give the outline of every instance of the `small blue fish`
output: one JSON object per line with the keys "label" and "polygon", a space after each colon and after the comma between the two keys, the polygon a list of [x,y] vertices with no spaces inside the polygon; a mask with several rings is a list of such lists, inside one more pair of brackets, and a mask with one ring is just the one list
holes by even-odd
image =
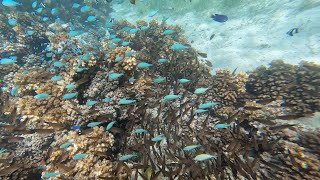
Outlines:
{"label": "small blue fish", "polygon": [[63,95],[63,98],[64,100],[71,99],[77,96],[78,94],[78,92],[74,92],[72,93],[67,93]]}
{"label": "small blue fish", "polygon": [[228,17],[226,15],[214,14],[215,15],[211,15],[211,18],[215,21],[222,23],[228,21]]}
{"label": "small blue fish", "polygon": [[81,128],[81,125],[74,125],[70,128],[73,130],[77,130]]}
{"label": "small blue fish", "polygon": [[53,55],[53,53],[52,52],[48,52],[47,54],[46,52],[46,57],[52,57]]}
{"label": "small blue fish", "polygon": [[137,64],[137,67],[140,68],[147,68],[153,66],[153,65],[146,62],[141,62]]}
{"label": "small blue fish", "polygon": [[81,5],[77,3],[73,3],[72,8],[79,8],[80,6]]}
{"label": "small blue fish", "polygon": [[27,33],[30,37],[31,36],[36,32],[33,30],[27,30],[26,34]]}
{"label": "small blue fish", "polygon": [[52,8],[51,11],[52,16],[53,15],[57,15],[58,13],[58,12],[57,8]]}
{"label": "small blue fish", "polygon": [[88,16],[87,19],[88,22],[91,22],[96,21],[97,17],[96,19],[96,16]]}
{"label": "small blue fish", "polygon": [[139,28],[143,31],[147,30],[148,29],[150,28],[147,26],[142,26]]}
{"label": "small blue fish", "polygon": [[124,155],[119,158],[119,161],[125,161],[130,159],[138,155],[132,154],[127,154],[129,155]]}
{"label": "small blue fish", "polygon": [[107,97],[103,99],[103,102],[107,103],[111,101],[111,98],[109,97]]}
{"label": "small blue fish", "polygon": [[78,86],[75,84],[67,84],[65,87],[65,88],[70,89],[74,89]]}
{"label": "small blue fish", "polygon": [[172,95],[168,95],[164,96],[164,100],[166,101],[170,101],[175,100],[182,97],[180,96],[182,95],[178,95],[170,94]]}
{"label": "small blue fish", "polygon": [[124,58],[122,56],[118,56],[115,58],[115,62],[118,62],[122,60]]}
{"label": "small blue fish", "polygon": [[42,93],[35,95],[34,98],[39,100],[43,100],[48,98],[50,95],[46,93]]}
{"label": "small blue fish", "polygon": [[120,38],[114,38],[109,41],[113,43],[118,43],[122,41],[122,39]]}
{"label": "small blue fish", "polygon": [[78,160],[89,155],[89,154],[80,153],[75,155],[71,158],[74,160]]}
{"label": "small blue fish", "polygon": [[12,18],[9,18],[8,20],[8,24],[12,26],[18,25],[17,24],[17,20]]}
{"label": "small blue fish", "polygon": [[14,7],[20,5],[22,5],[22,3],[19,3],[12,0],[2,0],[2,5],[9,7]]}
{"label": "small blue fish", "polygon": [[202,109],[198,109],[194,111],[196,112],[194,113],[201,113],[208,112],[208,110]]}
{"label": "small blue fish", "polygon": [[37,1],[34,1],[32,4],[32,8],[36,8],[37,6]]}
{"label": "small blue fish", "polygon": [[165,29],[167,30],[164,30],[163,34],[166,35],[174,34],[176,31],[169,29]]}
{"label": "small blue fish", "polygon": [[14,86],[13,88],[12,86],[11,93],[10,91],[11,96],[15,96],[19,89],[19,86]]}
{"label": "small blue fish", "polygon": [[114,72],[109,74],[109,79],[111,80],[116,79],[124,75],[122,74],[124,73],[116,73]]}
{"label": "small blue fish", "polygon": [[220,103],[216,102],[207,102],[209,103],[204,103],[199,105],[199,108],[202,109],[206,109],[218,104]]}
{"label": "small blue fish", "polygon": [[115,38],[117,37],[117,34],[110,34],[110,38],[114,39]]}
{"label": "small blue fish", "polygon": [[66,65],[63,63],[63,62],[57,61],[52,64],[56,67],[62,67]]}
{"label": "small blue fish", "polygon": [[43,10],[43,8],[41,7],[39,9],[38,7],[35,11],[38,13],[41,13]]}
{"label": "small blue fish", "polygon": [[89,68],[78,68],[77,67],[76,72],[83,72],[81,71],[89,70]]}
{"label": "small blue fish", "polygon": [[156,142],[157,142],[162,140],[166,137],[162,134],[159,135],[151,139],[151,141]]}
{"label": "small blue fish", "polygon": [[114,44],[110,44],[109,43],[108,48],[112,49],[116,48],[116,45]]}
{"label": "small blue fish", "polygon": [[127,41],[123,41],[121,45],[123,46],[127,46],[131,43]]}
{"label": "small blue fish", "polygon": [[160,58],[160,60],[159,58],[157,62],[159,63],[163,63],[168,62],[168,59],[162,58]]}
{"label": "small blue fish", "polygon": [[182,79],[177,80],[180,81],[178,82],[182,84],[190,82],[190,80],[182,78]]}
{"label": "small blue fish", "polygon": [[90,55],[88,54],[80,56],[80,60],[84,61],[88,61],[90,59]]}
{"label": "small blue fish", "polygon": [[184,147],[183,150],[186,151],[190,151],[195,149],[201,147],[201,145],[191,145]]}
{"label": "small blue fish", "polygon": [[91,122],[87,124],[87,127],[91,127],[89,128],[97,126],[103,123],[104,122]]}
{"label": "small blue fish", "polygon": [[150,17],[151,17],[155,16],[158,12],[158,10],[152,10],[154,11],[150,11],[148,15]]}
{"label": "small blue fish", "polygon": [[124,98],[122,99],[120,99],[118,103],[120,105],[128,105],[136,102],[136,100],[132,100]]}
{"label": "small blue fish", "polygon": [[131,77],[131,79],[130,77],[128,81],[131,83],[133,83],[136,79],[133,77]]}
{"label": "small blue fish", "polygon": [[90,6],[85,6],[81,7],[80,11],[83,13],[88,12],[92,9],[91,8]]}
{"label": "small blue fish", "polygon": [[188,48],[190,48],[182,44],[176,43],[177,44],[173,44],[171,47],[172,50],[178,50],[176,51],[180,50],[183,50]]}
{"label": "small blue fish", "polygon": [[52,77],[51,80],[54,81],[59,81],[63,79],[63,77],[58,75],[56,75]]}
{"label": "small blue fish", "polygon": [[109,123],[108,124],[106,128],[107,131],[109,131],[113,126],[116,122],[117,121],[112,121]]}
{"label": "small blue fish", "polygon": [[209,88],[197,88],[194,92],[194,94],[202,94],[206,92]]}
{"label": "small blue fish", "polygon": [[135,132],[136,133],[140,134],[141,133],[147,133],[148,131],[144,129],[136,129]]}
{"label": "small blue fish", "polygon": [[42,178],[47,178],[54,177],[61,174],[59,173],[61,172],[49,172],[51,173],[47,173],[42,176]]}
{"label": "small blue fish", "polygon": [[42,20],[43,21],[45,22],[49,20],[49,17],[43,17]]}
{"label": "small blue fish", "polygon": [[0,59],[0,64],[3,65],[7,65],[16,63],[18,61],[8,58],[2,58],[4,59]]}
{"label": "small blue fish", "polygon": [[152,82],[156,83],[160,83],[166,80],[166,78],[162,77],[158,77],[152,80],[154,81]]}
{"label": "small blue fish", "polygon": [[83,31],[79,31],[74,30],[70,31],[69,32],[69,36],[72,37],[80,35],[82,32]]}
{"label": "small blue fish", "polygon": [[88,100],[86,103],[87,106],[92,106],[98,103],[98,101],[94,100]]}
{"label": "small blue fish", "polygon": [[106,22],[106,27],[109,28],[110,28],[115,24],[112,22],[108,22],[107,24]]}
{"label": "small blue fish", "polygon": [[133,34],[137,32],[137,31],[141,29],[138,28],[131,28],[129,32]]}
{"label": "small blue fish", "polygon": [[213,158],[217,158],[217,156],[208,154],[201,154],[197,155],[194,159],[196,161],[203,161],[208,160]]}
{"label": "small blue fish", "polygon": [[232,124],[217,124],[216,123],[215,128],[220,129],[226,128],[232,126]]}
{"label": "small blue fish", "polygon": [[134,52],[130,51],[129,52],[125,52],[125,57],[126,57],[130,56],[134,54]]}
{"label": "small blue fish", "polygon": [[59,146],[60,149],[64,149],[70,146],[70,144],[71,146],[73,142],[67,142]]}

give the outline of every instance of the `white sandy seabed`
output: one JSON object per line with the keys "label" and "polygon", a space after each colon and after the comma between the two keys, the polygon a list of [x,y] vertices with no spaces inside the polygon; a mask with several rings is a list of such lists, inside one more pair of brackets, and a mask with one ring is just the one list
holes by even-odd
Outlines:
{"label": "white sandy seabed", "polygon": [[[207,10],[199,13],[191,12],[179,15],[169,16],[168,23],[181,25],[192,46],[200,52],[207,53],[208,57],[207,60],[211,61],[213,65],[213,74],[216,69],[223,68],[231,69],[231,71],[237,67],[239,71],[249,71],[260,65],[268,65],[272,60],[279,59],[283,59],[287,62],[297,64],[303,60],[313,61],[320,64],[320,5],[303,9],[301,2],[306,0],[285,0],[274,3],[270,3],[269,7],[263,8],[250,13],[250,7],[246,10],[241,10],[242,15],[234,8],[228,12],[219,12],[219,10],[209,11]],[[110,15],[118,19],[127,19],[133,22],[138,19],[151,20],[147,13],[141,15],[134,5],[115,4],[113,6],[114,12]],[[210,14],[219,13],[228,15],[229,19],[226,23],[215,22],[210,18]],[[299,33],[292,36],[285,34],[292,28],[299,28]],[[153,17],[161,20],[163,16],[166,16],[165,12],[160,11]],[[211,34],[215,34],[214,38],[210,40]]]}

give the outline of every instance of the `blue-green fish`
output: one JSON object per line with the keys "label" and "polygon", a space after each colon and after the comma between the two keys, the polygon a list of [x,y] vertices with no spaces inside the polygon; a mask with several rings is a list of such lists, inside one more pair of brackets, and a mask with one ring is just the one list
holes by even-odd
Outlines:
{"label": "blue-green fish", "polygon": [[41,7],[39,9],[38,7],[35,11],[38,13],[41,13],[43,10],[43,8]]}
{"label": "blue-green fish", "polygon": [[78,94],[78,92],[75,92],[71,93],[67,93],[63,95],[63,99],[66,100],[67,99],[71,99],[77,96]]}
{"label": "blue-green fish", "polygon": [[122,56],[118,56],[115,58],[115,62],[118,62],[122,60],[124,58]]}
{"label": "blue-green fish", "polygon": [[164,134],[161,134],[151,139],[151,141],[156,142],[163,140],[165,138]]}
{"label": "blue-green fish", "polygon": [[14,7],[19,5],[23,5],[20,3],[16,2],[12,0],[3,0],[2,3],[2,5],[9,7]]}
{"label": "blue-green fish", "polygon": [[198,109],[194,111],[196,112],[194,113],[201,113],[208,112],[208,110],[202,109]]}
{"label": "blue-green fish", "polygon": [[165,35],[169,35],[175,33],[176,31],[169,29],[165,29],[167,30],[164,30],[163,34]]}
{"label": "blue-green fish", "polygon": [[220,103],[216,102],[209,102],[207,103],[203,103],[199,105],[199,108],[202,109],[206,109],[218,104]]}
{"label": "blue-green fish", "polygon": [[[80,60],[84,61],[88,61],[90,59],[90,55],[88,54],[80,56]],[[79,65],[79,64],[78,63],[78,65]]]}
{"label": "blue-green fish", "polygon": [[59,75],[56,75],[52,77],[51,80],[54,81],[58,81],[62,80],[63,77]]}
{"label": "blue-green fish", "polygon": [[91,10],[91,7],[89,6],[84,6],[82,7],[81,7],[80,11],[84,13],[85,12],[87,12]]}
{"label": "blue-green fish", "polygon": [[139,29],[140,28],[131,28],[129,32],[133,34],[137,32]]}
{"label": "blue-green fish", "polygon": [[168,95],[164,96],[164,100],[169,101],[174,100],[182,97],[180,96],[182,95],[178,95],[170,94],[172,95]]}
{"label": "blue-green fish", "polygon": [[141,133],[147,133],[148,131],[144,129],[136,129],[135,132],[136,133],[140,134]]}
{"label": "blue-green fish", "polygon": [[0,64],[4,65],[13,64],[17,62],[16,60],[9,58],[2,58],[4,59],[0,59]]}
{"label": "blue-green fish", "polygon": [[129,52],[125,52],[125,57],[127,57],[133,55],[135,53],[132,51],[127,51]]}
{"label": "blue-green fish", "polygon": [[123,98],[119,100],[118,104],[121,105],[128,105],[136,102],[136,100],[132,100],[124,98]]}
{"label": "blue-green fish", "polygon": [[46,93],[41,93],[36,95],[35,94],[34,98],[40,100],[47,99],[50,95]]}
{"label": "blue-green fish", "polygon": [[89,155],[89,154],[80,153],[75,155],[71,158],[74,160],[78,160]]}
{"label": "blue-green fish", "polygon": [[63,67],[65,64],[64,63],[59,61],[56,61],[52,64],[56,67]]}
{"label": "blue-green fish", "polygon": [[83,72],[81,71],[89,70],[89,68],[78,68],[77,67],[76,72]]}
{"label": "blue-green fish", "polygon": [[216,123],[215,128],[220,129],[226,128],[230,126],[232,126],[232,124],[217,124]]}
{"label": "blue-green fish", "polygon": [[42,176],[42,178],[45,178],[54,177],[61,174],[59,173],[61,172],[49,172],[51,173],[47,173]]}
{"label": "blue-green fish", "polygon": [[6,152],[8,150],[4,149],[0,149],[0,154],[2,154]]}
{"label": "blue-green fish", "polygon": [[201,154],[197,155],[194,159],[196,161],[203,161],[208,160],[213,158],[217,158],[217,156],[208,154]]}
{"label": "blue-green fish", "polygon": [[201,94],[206,92],[209,88],[197,88],[194,92],[194,94]]}
{"label": "blue-green fish", "polygon": [[32,8],[36,8],[37,6],[37,1],[33,1],[35,2],[32,2]]}
{"label": "blue-green fish", "polygon": [[119,78],[119,77],[123,76],[123,73],[116,73],[114,72],[109,74],[109,78],[110,80]]}
{"label": "blue-green fish", "polygon": [[144,31],[150,28],[147,26],[141,26],[140,29]]}
{"label": "blue-green fish", "polygon": [[114,44],[110,44],[109,43],[108,48],[112,49],[116,48],[116,45]]}
{"label": "blue-green fish", "polygon": [[160,83],[166,80],[166,78],[159,76],[161,77],[158,77],[154,79],[153,78],[153,82],[158,83]]}
{"label": "blue-green fish", "polygon": [[87,17],[87,21],[90,22],[96,21],[97,17],[95,16],[91,16],[93,15]]}
{"label": "blue-green fish", "polygon": [[131,79],[130,77],[128,81],[131,83],[133,83],[136,79],[133,77],[131,77]]}
{"label": "blue-green fish", "polygon": [[152,64],[145,62],[139,62],[137,65],[138,68],[147,68],[153,66]]}
{"label": "blue-green fish", "polygon": [[74,30],[70,31],[69,32],[69,36],[72,37],[80,35],[82,32],[83,31],[79,31]]}
{"label": "blue-green fish", "polygon": [[9,18],[8,20],[8,24],[12,26],[18,25],[17,24],[17,20],[13,18]]}
{"label": "blue-green fish", "polygon": [[176,43],[177,44],[173,44],[171,47],[172,50],[183,50],[188,48],[190,48],[182,44]]}
{"label": "blue-green fish", "polygon": [[181,83],[182,84],[190,82],[190,80],[183,78],[178,80],[180,84]]}
{"label": "blue-green fish", "polygon": [[159,63],[163,63],[168,62],[168,59],[162,58],[160,58],[160,60],[159,58],[157,62]]}
{"label": "blue-green fish", "polygon": [[88,106],[92,106],[98,103],[98,101],[94,100],[87,100],[86,105]]}
{"label": "blue-green fish", "polygon": [[114,38],[109,41],[113,43],[117,43],[123,40],[120,38]]}
{"label": "blue-green fish", "polygon": [[52,8],[51,11],[52,16],[53,15],[57,15],[58,13],[58,12],[57,8]]}
{"label": "blue-green fish", "polygon": [[112,121],[109,123],[108,124],[106,128],[107,131],[109,131],[113,126],[116,122],[117,121]]}
{"label": "blue-green fish", "polygon": [[107,97],[103,99],[103,102],[107,103],[111,101],[111,98],[109,97]]}
{"label": "blue-green fish", "polygon": [[150,17],[152,17],[156,15],[158,11],[159,10],[152,10],[154,11],[150,11],[148,15]]}
{"label": "blue-green fish", "polygon": [[183,150],[186,151],[190,151],[195,149],[201,147],[201,145],[191,145],[184,147]]}
{"label": "blue-green fish", "polygon": [[46,57],[52,57],[53,55],[53,53],[52,52],[48,52],[47,54],[46,52]]}
{"label": "blue-green fish", "polygon": [[127,46],[131,43],[127,41],[123,41],[121,45],[123,46]]}
{"label": "blue-green fish", "polygon": [[61,147],[58,148],[63,149],[64,149],[70,146],[70,144],[71,146],[73,142],[67,142],[65,143],[59,146]]}
{"label": "blue-green fish", "polygon": [[70,89],[74,89],[78,86],[75,84],[70,83],[72,84],[67,84],[65,87],[65,88]]}
{"label": "blue-green fish", "polygon": [[80,6],[81,5],[77,3],[73,3],[72,8],[79,8]]}
{"label": "blue-green fish", "polygon": [[11,96],[15,96],[19,89],[19,86],[14,86],[13,88],[12,86],[11,93],[10,91]]}
{"label": "blue-green fish", "polygon": [[99,125],[103,123],[104,122],[91,122],[87,124],[88,125],[86,126],[91,128]]}
{"label": "blue-green fish", "polygon": [[125,161],[130,159],[138,155],[133,154],[130,154],[126,155],[120,156],[119,161]]}

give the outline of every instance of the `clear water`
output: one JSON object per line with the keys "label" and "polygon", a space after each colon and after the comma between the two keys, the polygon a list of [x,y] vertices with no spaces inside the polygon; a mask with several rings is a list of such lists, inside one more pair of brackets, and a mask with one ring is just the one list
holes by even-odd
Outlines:
{"label": "clear water", "polygon": [[320,0],[127,0],[0,0],[0,168],[0,179],[77,179],[81,180],[102,179],[247,179],[320,179],[319,135],[320,114]]}

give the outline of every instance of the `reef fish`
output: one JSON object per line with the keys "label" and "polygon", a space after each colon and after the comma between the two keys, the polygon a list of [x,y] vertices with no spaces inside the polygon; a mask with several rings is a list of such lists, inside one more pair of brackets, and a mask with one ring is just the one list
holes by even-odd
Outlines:
{"label": "reef fish", "polygon": [[122,56],[118,56],[115,58],[115,62],[118,62],[122,60],[124,58]]}
{"label": "reef fish", "polygon": [[153,66],[152,64],[145,62],[139,62],[137,65],[138,68],[147,68]]}
{"label": "reef fish", "polygon": [[8,20],[8,24],[12,26],[18,25],[17,24],[17,20],[13,18],[9,18]]}
{"label": "reef fish", "polygon": [[22,5],[22,3],[19,3],[12,0],[2,0],[2,5],[9,7],[14,7],[20,5]]}
{"label": "reef fish", "polygon": [[194,113],[201,113],[208,112],[208,110],[202,109],[198,109],[194,111],[196,112]]}
{"label": "reef fish", "polygon": [[190,82],[190,80],[182,78],[183,79],[178,79],[179,83],[183,84],[186,83]]}
{"label": "reef fish", "polygon": [[141,133],[147,133],[148,131],[144,129],[136,129],[135,132],[136,133],[140,134]]}
{"label": "reef fish", "polygon": [[119,78],[119,77],[123,76],[123,73],[116,73],[114,72],[109,74],[109,78],[110,80]]}
{"label": "reef fish", "polygon": [[295,34],[299,33],[299,29],[297,28],[293,28],[289,30],[286,34],[290,35],[288,36],[293,36]]}
{"label": "reef fish", "polygon": [[216,123],[215,128],[220,129],[226,128],[232,125],[233,124],[217,124]]}
{"label": "reef fish", "polygon": [[91,7],[89,6],[85,6],[81,7],[80,11],[84,13],[90,11],[91,9]]}
{"label": "reef fish", "polygon": [[195,149],[201,147],[201,145],[191,145],[184,147],[183,150],[186,151],[190,151]]}
{"label": "reef fish", "polygon": [[106,128],[107,131],[109,131],[113,126],[116,122],[117,121],[112,121],[109,123],[108,124]]}
{"label": "reef fish", "polygon": [[216,102],[209,102],[207,103],[203,103],[199,105],[199,108],[202,109],[206,109],[218,104],[220,103]]}
{"label": "reef fish", "polygon": [[40,93],[34,96],[35,99],[42,100],[48,98],[50,95],[46,93]]}
{"label": "reef fish", "polygon": [[4,59],[0,59],[0,64],[4,65],[13,64],[17,62],[16,60],[9,58],[2,58]]}
{"label": "reef fish", "polygon": [[67,99],[71,99],[77,96],[78,94],[78,92],[75,92],[71,93],[67,93],[63,95],[63,99],[66,100]]}
{"label": "reef fish", "polygon": [[158,12],[158,10],[152,10],[154,11],[150,11],[148,15],[150,17],[151,17],[155,16]]}
{"label": "reef fish", "polygon": [[52,64],[56,67],[63,67],[65,64],[64,63],[59,61],[56,61]]}
{"label": "reef fish", "polygon": [[138,155],[133,154],[129,154],[127,155],[120,156],[119,160],[121,161],[125,161],[130,159]]}
{"label": "reef fish", "polygon": [[215,15],[211,15],[211,18],[215,21],[222,23],[228,21],[228,17],[226,15],[214,14]]}
{"label": "reef fish", "polygon": [[60,172],[49,172],[51,173],[47,173],[42,176],[43,178],[47,178],[54,177],[60,174]]}
{"label": "reef fish", "polygon": [[160,58],[160,60],[159,58],[157,62],[159,63],[163,63],[168,62],[168,59],[162,58]]}
{"label": "reef fish", "polygon": [[12,88],[10,92],[11,96],[15,96],[18,91],[19,87],[20,86],[16,86],[12,87]]}
{"label": "reef fish", "polygon": [[94,100],[88,100],[86,103],[87,106],[92,106],[98,103],[98,101]]}
{"label": "reef fish", "polygon": [[88,16],[87,19],[88,22],[91,22],[96,21],[97,17],[96,19],[96,16]]}
{"label": "reef fish", "polygon": [[168,95],[164,96],[164,100],[169,101],[174,100],[182,97],[180,96],[182,95],[178,95],[170,94],[172,95]]}
{"label": "reef fish", "polygon": [[125,52],[125,57],[127,57],[133,55],[135,53],[132,51],[127,51],[129,52]]}
{"label": "reef fish", "polygon": [[59,75],[56,75],[52,77],[51,80],[54,81],[58,81],[62,80],[63,77]]}
{"label": "reef fish", "polygon": [[158,83],[160,83],[166,80],[166,78],[162,77],[158,77],[154,79],[153,78],[153,82]]}
{"label": "reef fish", "polygon": [[167,29],[163,31],[163,34],[166,35],[174,34],[176,31],[169,29]]}
{"label": "reef fish", "polygon": [[109,97],[107,97],[103,99],[103,102],[107,103],[111,101],[111,98]]}
{"label": "reef fish", "polygon": [[74,125],[70,128],[73,130],[77,130],[81,128],[81,125]]}
{"label": "reef fish", "polygon": [[163,140],[165,138],[164,134],[161,134],[151,139],[151,141],[156,142]]}
{"label": "reef fish", "polygon": [[68,84],[64,87],[68,89],[73,89],[77,87],[77,85],[73,84]]}
{"label": "reef fish", "polygon": [[194,92],[194,94],[202,94],[206,92],[209,88],[197,88]]}
{"label": "reef fish", "polygon": [[136,100],[132,100],[124,98],[123,98],[119,100],[118,104],[121,105],[126,105],[131,104],[136,102]]}
{"label": "reef fish", "polygon": [[217,156],[208,154],[201,154],[197,155],[194,159],[196,161],[201,161],[208,160],[214,158],[218,157]]}
{"label": "reef fish", "polygon": [[188,48],[190,48],[184,45],[179,43],[176,43],[172,45],[171,48],[173,50],[183,50]]}
{"label": "reef fish", "polygon": [[74,160],[78,160],[89,155],[90,154],[80,153],[75,155],[71,158]]}
{"label": "reef fish", "polygon": [[80,6],[81,5],[77,3],[73,3],[72,8],[79,8]]}
{"label": "reef fish", "polygon": [[104,122],[91,122],[87,124],[87,127],[91,127],[89,128],[97,126],[103,123]]}
{"label": "reef fish", "polygon": [[73,142],[67,142],[59,146],[60,149],[64,149],[70,146],[70,144],[71,146]]}

